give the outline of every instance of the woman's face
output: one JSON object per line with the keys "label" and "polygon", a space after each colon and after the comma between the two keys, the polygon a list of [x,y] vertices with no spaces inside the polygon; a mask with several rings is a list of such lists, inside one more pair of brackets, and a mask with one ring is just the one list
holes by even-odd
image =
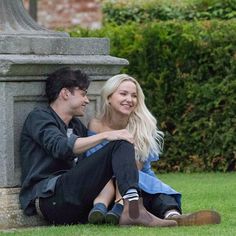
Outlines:
{"label": "woman's face", "polygon": [[108,99],[108,101],[112,109],[116,114],[119,113],[119,114],[128,116],[133,112],[137,105],[137,89],[135,83],[134,83],[131,81],[125,81],[121,83],[117,89]]}

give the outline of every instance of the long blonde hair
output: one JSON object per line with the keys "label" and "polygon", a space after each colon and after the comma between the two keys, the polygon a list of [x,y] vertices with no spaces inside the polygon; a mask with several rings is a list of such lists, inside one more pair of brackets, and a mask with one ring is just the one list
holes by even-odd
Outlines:
{"label": "long blonde hair", "polygon": [[102,108],[99,116],[97,117],[101,120],[110,120],[111,116],[110,106],[108,100],[111,95],[115,92],[121,83],[125,81],[129,81],[133,82],[136,86],[137,90],[137,105],[135,109],[131,114],[129,118],[128,124],[126,128],[133,136],[135,145],[136,159],[142,162],[146,161],[147,158],[150,153],[152,154],[154,153],[158,154],[162,151],[164,139],[163,141],[164,133],[157,129],[157,122],[155,118],[148,109],[145,104],[145,98],[142,90],[138,82],[132,77],[126,74],[119,74],[114,76],[107,80],[103,87],[101,91],[102,103]]}

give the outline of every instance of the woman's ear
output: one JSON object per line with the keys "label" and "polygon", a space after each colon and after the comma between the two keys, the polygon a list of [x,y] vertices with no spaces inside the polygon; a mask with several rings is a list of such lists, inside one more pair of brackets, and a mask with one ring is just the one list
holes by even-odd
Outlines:
{"label": "woman's ear", "polygon": [[112,104],[110,102],[110,96],[109,96],[106,101],[106,104],[108,105]]}

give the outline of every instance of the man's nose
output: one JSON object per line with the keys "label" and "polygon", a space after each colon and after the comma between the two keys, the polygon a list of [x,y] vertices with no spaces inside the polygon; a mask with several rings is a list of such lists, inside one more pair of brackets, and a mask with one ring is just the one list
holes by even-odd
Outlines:
{"label": "man's nose", "polygon": [[86,95],[85,97],[85,102],[88,104],[90,102],[88,97]]}

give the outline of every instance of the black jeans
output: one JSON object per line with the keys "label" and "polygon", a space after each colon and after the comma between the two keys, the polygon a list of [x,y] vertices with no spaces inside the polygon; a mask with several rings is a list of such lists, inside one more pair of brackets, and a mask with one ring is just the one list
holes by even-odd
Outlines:
{"label": "black jeans", "polygon": [[158,217],[163,219],[166,211],[175,209],[176,210],[180,213],[182,213],[181,209],[179,205],[175,199],[174,196],[160,193],[161,194],[150,194],[143,191],[142,192],[143,202],[145,207],[149,212]]}
{"label": "black jeans", "polygon": [[76,166],[60,177],[57,181],[56,187],[54,195],[48,198],[40,198],[39,205],[44,216],[50,223],[57,224],[75,224],[88,222],[87,221],[88,214],[93,205],[93,201],[98,195],[106,184],[112,177],[114,175],[117,181],[119,190],[122,196],[128,189],[133,188],[139,190],[138,183],[138,171],[136,166],[134,149],[133,145],[126,141],[121,140],[111,142],[90,156],[79,161]]}

